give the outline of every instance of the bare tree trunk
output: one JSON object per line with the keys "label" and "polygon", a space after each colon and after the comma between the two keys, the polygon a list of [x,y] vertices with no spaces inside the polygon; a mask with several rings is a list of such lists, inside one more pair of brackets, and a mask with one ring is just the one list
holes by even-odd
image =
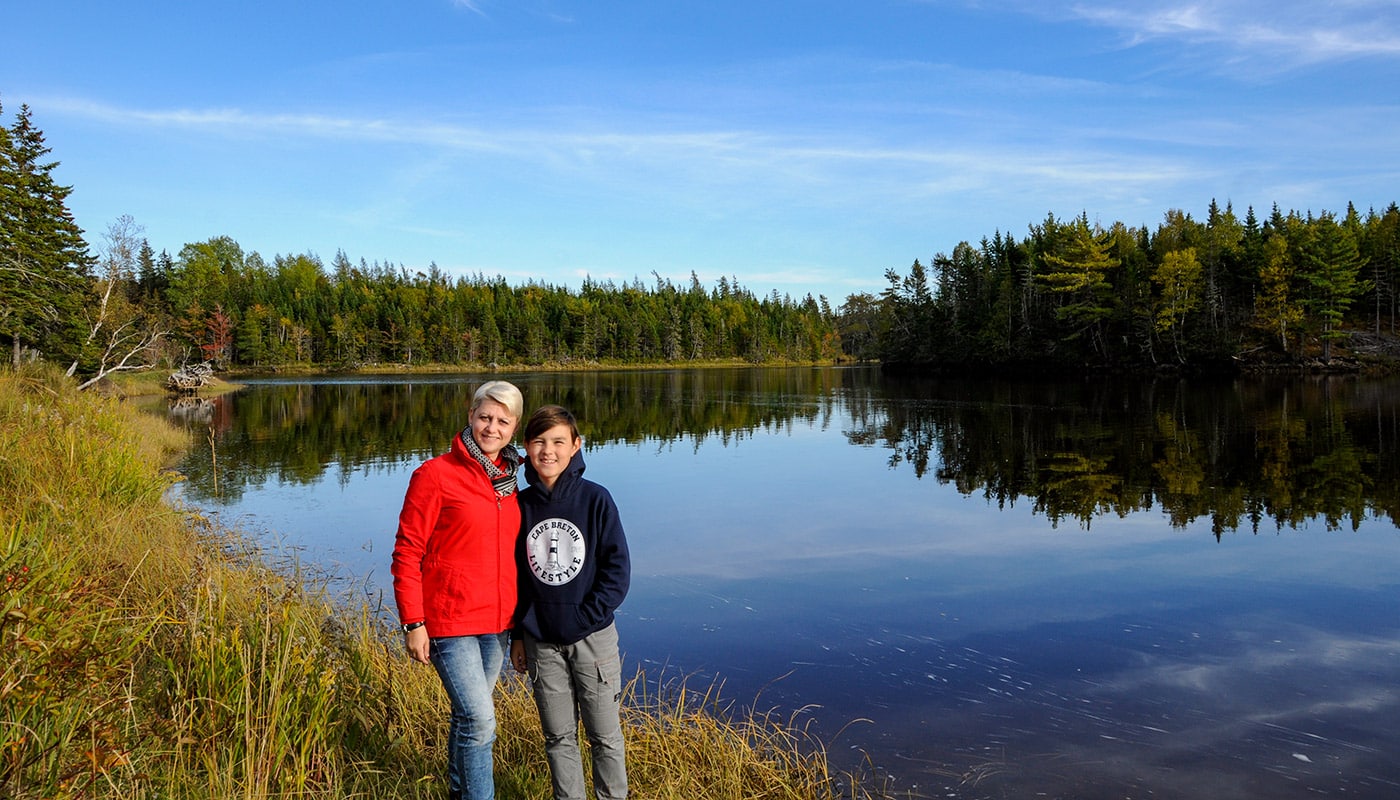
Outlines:
{"label": "bare tree trunk", "polygon": [[[134,316],[131,311],[114,310],[113,295],[119,285],[132,274],[142,229],[130,215],[123,215],[110,224],[104,236],[106,243],[101,261],[105,281],[89,331],[80,352],[87,350],[105,334],[106,343],[99,358],[96,374],[83,382],[78,388],[87,388],[113,372],[147,368],[144,363],[132,363],[134,359],[152,349],[167,332],[150,329],[138,333],[135,329],[139,321],[139,314]],[[67,376],[73,376],[79,368],[79,358],[75,358],[67,370]]]}
{"label": "bare tree trunk", "polygon": [[143,333],[128,330],[130,323],[112,333],[100,359],[96,373],[78,386],[79,390],[86,389],[111,374],[123,371],[138,371],[151,368],[143,359],[139,359],[139,363],[131,363],[140,356],[154,349],[156,345],[168,332],[161,330],[148,330]]}

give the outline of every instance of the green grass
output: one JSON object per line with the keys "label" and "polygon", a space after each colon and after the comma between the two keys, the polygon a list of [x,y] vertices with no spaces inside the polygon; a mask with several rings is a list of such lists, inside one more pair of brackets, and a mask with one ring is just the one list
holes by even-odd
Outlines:
{"label": "green grass", "polygon": [[[75,392],[61,373],[44,369],[0,373],[0,768],[0,798],[356,798],[444,798],[446,700],[433,670],[409,661],[374,609],[348,607],[297,572],[270,568],[254,543],[164,499],[175,477],[161,467],[197,441],[120,400]],[[797,728],[762,715],[732,719],[709,692],[693,693],[682,684],[650,695],[640,674],[626,693],[624,715],[633,796],[697,799],[885,797],[873,784],[830,772],[822,747]],[[498,695],[497,795],[505,800],[548,798],[549,782],[537,717],[526,686],[510,675]]]}

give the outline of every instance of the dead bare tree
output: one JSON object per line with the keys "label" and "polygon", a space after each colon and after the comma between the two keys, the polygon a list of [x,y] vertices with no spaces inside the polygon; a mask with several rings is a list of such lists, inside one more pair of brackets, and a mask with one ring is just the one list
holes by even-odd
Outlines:
{"label": "dead bare tree", "polygon": [[206,361],[196,364],[186,364],[167,378],[166,387],[173,393],[181,395],[190,395],[207,385],[213,380],[214,374],[213,368],[210,362]]}
{"label": "dead bare tree", "polygon": [[87,389],[113,373],[124,371],[136,371],[150,369],[152,365],[145,358],[155,350],[155,346],[167,332],[149,328],[135,329],[136,320],[129,320],[118,327],[109,329],[104,347],[99,359],[99,367],[95,374],[77,385],[79,390]]}
{"label": "dead bare tree", "polygon": [[[103,273],[98,282],[98,302],[82,349],[89,353],[101,342],[96,358],[97,365],[94,374],[80,384],[79,389],[88,388],[115,372],[150,369],[148,356],[155,352],[157,343],[169,332],[144,323],[141,312],[131,304],[119,290],[124,280],[130,280],[134,272],[135,259],[143,230],[130,215],[122,215],[108,227],[100,263]],[[70,376],[74,375],[80,363],[76,358],[66,372]]]}

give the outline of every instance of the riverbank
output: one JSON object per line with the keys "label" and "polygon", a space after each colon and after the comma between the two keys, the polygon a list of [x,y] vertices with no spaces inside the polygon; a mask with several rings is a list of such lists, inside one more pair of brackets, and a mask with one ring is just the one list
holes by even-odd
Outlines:
{"label": "riverbank", "polygon": [[[0,796],[18,800],[107,796],[139,798],[284,797],[442,798],[446,704],[434,673],[409,662],[375,608],[349,607],[297,574],[271,569],[253,542],[216,526],[196,510],[173,507],[164,500],[175,475],[161,468],[192,443],[161,419],[112,397],[76,392],[57,371],[0,374],[0,626]],[[625,709],[632,783],[637,796],[652,798],[869,798],[881,795],[851,776],[832,774],[820,746],[781,721],[763,717],[727,719],[710,692],[676,686],[657,694],[640,675],[630,685]],[[498,794],[504,800],[547,798],[549,782],[533,702],[520,680],[509,678],[499,695]]]}
{"label": "riverbank", "polygon": [[[969,362],[888,364],[890,371],[911,374],[985,375],[1016,376],[1045,373],[1064,374],[1067,369],[1091,376],[1113,373],[1150,375],[1173,374],[1193,375],[1298,374],[1392,374],[1400,370],[1400,335],[1370,330],[1351,330],[1337,340],[1325,360],[1319,343],[1313,342],[1299,352],[1288,354],[1264,347],[1254,347],[1216,363],[1186,365],[1164,362],[1153,365],[1081,365],[1076,369],[1044,361],[1025,363]],[[235,382],[242,377],[319,377],[331,375],[492,374],[508,373],[788,367],[871,366],[879,363],[840,358],[810,361],[772,360],[757,363],[741,359],[713,359],[678,362],[627,362],[607,360],[576,360],[540,363],[407,364],[376,362],[361,362],[350,364],[288,364],[231,368],[223,373],[224,379]]]}
{"label": "riverbank", "polygon": [[347,364],[288,364],[231,368],[223,374],[234,382],[240,377],[354,375],[461,374],[481,374],[547,372],[572,372],[646,370],[745,368],[842,365],[855,362],[830,360],[808,361],[774,360],[757,363],[741,359],[708,359],[679,362],[627,362],[604,360],[576,360],[535,364],[515,363],[480,363],[458,364],[437,363],[413,364],[370,362]]}

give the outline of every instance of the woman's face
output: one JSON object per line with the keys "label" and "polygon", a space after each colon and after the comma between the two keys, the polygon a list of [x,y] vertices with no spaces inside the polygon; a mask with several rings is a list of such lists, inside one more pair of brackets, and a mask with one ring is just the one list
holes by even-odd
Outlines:
{"label": "woman's face", "polygon": [[470,423],[473,438],[486,456],[494,460],[505,446],[510,443],[518,424],[518,419],[512,416],[505,406],[489,398],[483,398],[481,404],[473,410]]}

